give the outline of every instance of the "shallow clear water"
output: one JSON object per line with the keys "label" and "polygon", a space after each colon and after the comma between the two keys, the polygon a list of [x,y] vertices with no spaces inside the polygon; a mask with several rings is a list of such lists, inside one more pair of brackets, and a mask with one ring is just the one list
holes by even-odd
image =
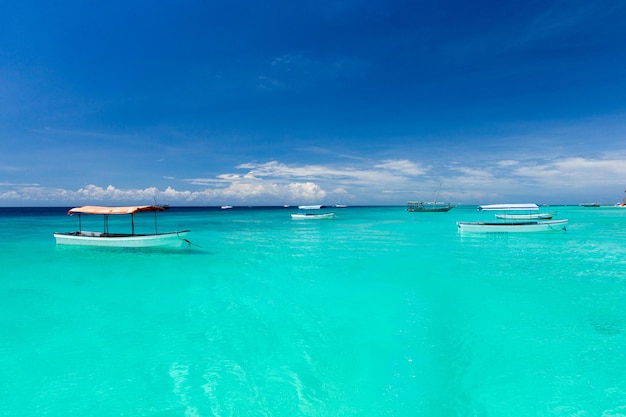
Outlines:
{"label": "shallow clear water", "polygon": [[51,232],[75,230],[76,219],[65,216],[65,209],[0,210],[0,416],[14,416],[574,416],[626,416],[626,210],[616,208],[550,207],[571,222],[566,233],[460,235],[454,222],[481,218],[473,208],[456,208],[447,213],[408,213],[401,207],[353,207],[336,210],[337,220],[291,221],[289,208],[174,209],[159,216],[159,231],[190,229],[191,247],[180,250],[124,250],[56,246]]}

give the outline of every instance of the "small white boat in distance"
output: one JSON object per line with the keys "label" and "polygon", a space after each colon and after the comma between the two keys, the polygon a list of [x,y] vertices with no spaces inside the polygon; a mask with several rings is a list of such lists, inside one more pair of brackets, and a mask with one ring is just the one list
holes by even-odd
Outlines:
{"label": "small white boat in distance", "polygon": [[[568,220],[545,220],[538,218],[521,218],[515,219],[498,217],[502,220],[498,220],[487,222],[457,222],[457,226],[460,232],[502,233],[515,232],[536,232],[565,231]],[[514,212],[508,215],[537,215],[538,213],[527,213],[539,210],[537,204],[496,204],[479,206],[478,211],[497,211]],[[525,211],[526,213],[519,213]]]}
{"label": "small white boat in distance", "polygon": [[332,213],[293,213],[291,214],[291,218],[295,220],[313,220],[330,219],[334,219],[335,217],[335,213],[330,212]]}
{"label": "small white boat in distance", "polygon": [[500,204],[482,205],[478,207],[478,211],[497,211],[495,210],[502,211],[535,211],[539,210],[538,204],[531,203],[529,204]]}
{"label": "small white boat in distance", "polygon": [[[179,247],[185,244],[190,245],[190,241],[185,238],[189,230],[161,233],[157,233],[156,213],[169,209],[163,206],[148,205],[146,206],[124,206],[120,207],[98,206],[86,206],[69,209],[68,215],[78,214],[79,230],[71,232],[55,232],[54,235],[57,245],[71,245],[138,248],[151,247]],[[135,234],[134,215],[142,212],[154,212],[155,220],[155,233],[147,234]],[[131,233],[109,233],[108,220],[109,215],[131,215]],[[86,231],[82,230],[81,214],[104,215],[104,228],[103,232]]]}
{"label": "small white boat in distance", "polygon": [[297,207],[299,208],[297,209],[306,210],[318,210],[324,208],[326,208],[326,206],[322,205],[301,205]]}
{"label": "small white boat in distance", "polygon": [[324,205],[301,205],[297,207],[303,211],[300,213],[292,213],[291,218],[295,220],[312,220],[331,219],[335,219],[335,213],[330,212],[322,213],[309,213],[305,210],[319,210],[327,207]]}
{"label": "small white boat in distance", "polygon": [[233,209],[233,206],[229,205],[224,205],[220,207],[222,208],[220,209],[224,210]]}

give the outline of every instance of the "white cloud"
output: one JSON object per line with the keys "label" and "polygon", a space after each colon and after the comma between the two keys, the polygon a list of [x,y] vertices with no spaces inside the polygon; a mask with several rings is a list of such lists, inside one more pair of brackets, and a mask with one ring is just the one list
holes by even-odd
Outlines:
{"label": "white cloud", "polygon": [[352,204],[398,204],[413,198],[430,198],[442,182],[439,199],[463,203],[476,203],[520,200],[529,201],[543,201],[551,199],[572,203],[578,199],[611,201],[620,198],[626,176],[626,156],[593,159],[577,157],[548,160],[519,160],[507,159],[488,162],[470,161],[437,166],[442,175],[431,176],[430,169],[408,159],[390,160],[346,166],[317,164],[299,165],[272,161],[264,163],[245,163],[234,168],[241,172],[221,173],[212,178],[192,178],[179,181],[186,186],[181,190],[173,187],[121,188],[111,185],[104,187],[91,184],[75,190],[52,188],[34,184],[0,183],[0,205],[25,204],[148,204],[154,202],[183,205],[262,204],[331,203],[338,200]]}
{"label": "white cloud", "polygon": [[414,176],[424,175],[427,171],[418,164],[415,163],[408,160],[386,160],[381,163],[374,166],[378,168],[395,171],[409,175]]}
{"label": "white cloud", "polygon": [[33,202],[75,205],[80,204],[147,204],[155,202],[173,204],[220,204],[225,201],[232,202],[247,202],[251,204],[255,201],[276,202],[292,201],[299,202],[322,201],[328,193],[318,185],[311,182],[294,182],[286,184],[278,184],[260,181],[252,182],[240,182],[236,181],[224,188],[207,188],[195,191],[185,190],[179,190],[169,187],[162,191],[155,187],[150,187],[143,189],[119,189],[111,185],[105,188],[91,184],[77,190],[68,190],[40,187],[22,187],[17,189],[0,192],[0,202]]}
{"label": "white cloud", "polygon": [[497,165],[501,167],[508,167],[515,166],[519,165],[519,161],[513,160],[502,160],[497,162]]}
{"label": "white cloud", "polygon": [[381,163],[363,167],[339,167],[332,165],[307,165],[287,164],[276,161],[261,163],[244,163],[235,168],[245,172],[219,174],[212,178],[191,178],[182,181],[189,186],[200,188],[193,190],[179,190],[169,187],[163,191],[155,187],[140,189],[123,189],[110,185],[106,187],[91,184],[76,190],[62,190],[43,187],[16,187],[0,195],[3,200],[51,201],[70,204],[91,203],[123,204],[150,203],[156,200],[163,203],[176,204],[220,204],[224,202],[253,204],[261,202],[266,204],[301,203],[316,202],[323,203],[325,198],[332,196],[350,196],[362,193],[371,201],[377,200],[382,193],[376,190],[393,187],[400,188],[408,186],[417,175],[421,175],[425,172],[418,164],[405,160],[386,160]]}
{"label": "white cloud", "polygon": [[277,180],[306,179],[319,182],[333,181],[338,182],[348,182],[354,184],[377,184],[398,181],[404,181],[410,177],[423,175],[426,171],[418,165],[407,160],[386,160],[381,163],[363,167],[338,167],[334,165],[289,165],[275,161],[260,164],[256,163],[248,163],[237,166],[238,169],[249,169],[247,176],[255,178],[265,178]]}
{"label": "white cloud", "polygon": [[22,166],[8,165],[0,164],[0,172],[4,172],[9,173],[25,171],[27,169],[26,168]]}
{"label": "white cloud", "polygon": [[451,175],[446,182],[453,185],[453,190],[450,195],[461,201],[484,202],[498,202],[522,199],[526,201],[546,201],[552,203],[566,203],[570,204],[589,199],[598,200],[605,203],[610,203],[618,197],[626,178],[626,159],[621,155],[617,157],[611,156],[604,159],[575,157],[550,160],[502,160],[492,163],[480,163],[481,169],[458,164],[451,169],[459,175]]}
{"label": "white cloud", "polygon": [[24,187],[37,187],[41,185],[36,183],[30,184],[11,183],[9,182],[0,182],[0,187],[7,187],[11,186]]}
{"label": "white cloud", "polygon": [[455,166],[451,169],[460,173],[461,177],[485,180],[486,179],[491,181],[494,177],[492,173],[491,173],[489,169],[478,169],[470,167]]}
{"label": "white cloud", "polygon": [[626,159],[606,159],[602,160],[594,159],[586,159],[578,157],[576,158],[568,158],[531,166],[526,166],[515,169],[512,173],[517,176],[529,178],[551,184],[554,186],[565,186],[575,188],[588,187],[603,183],[612,182],[623,183],[626,178]]}

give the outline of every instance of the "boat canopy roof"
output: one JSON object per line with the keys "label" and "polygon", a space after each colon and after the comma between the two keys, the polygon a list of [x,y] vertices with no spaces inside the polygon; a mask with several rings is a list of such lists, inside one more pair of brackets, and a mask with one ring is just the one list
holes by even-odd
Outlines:
{"label": "boat canopy roof", "polygon": [[510,210],[521,211],[536,211],[540,209],[536,204],[533,203],[529,204],[499,204],[485,205],[479,206],[478,210],[481,211],[486,210],[484,211],[491,210],[505,210],[512,211]]}
{"label": "boat canopy roof", "polygon": [[114,207],[108,206],[85,206],[73,208],[68,211],[68,215],[73,215],[74,213],[85,214],[114,215],[124,215],[131,214],[133,215],[140,212],[147,212],[164,211],[167,209],[163,206],[151,205],[146,205],[144,206],[118,206]]}

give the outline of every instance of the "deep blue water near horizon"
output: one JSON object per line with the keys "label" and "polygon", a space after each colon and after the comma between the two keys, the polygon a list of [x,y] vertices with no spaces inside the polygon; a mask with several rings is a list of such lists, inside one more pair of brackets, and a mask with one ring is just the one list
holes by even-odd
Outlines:
{"label": "deep blue water near horizon", "polygon": [[[454,222],[483,216],[470,207],[454,209],[447,213],[408,213],[401,207],[354,207],[335,209],[337,220],[293,221],[291,208],[174,208],[158,216],[159,231],[190,229],[191,247],[178,250],[131,250],[56,246],[51,233],[76,229],[76,219],[65,215],[67,208],[0,209],[0,416],[477,416],[626,416],[626,208],[547,207],[570,222],[566,233],[460,235]],[[137,228],[150,228],[152,216],[137,217]]]}

